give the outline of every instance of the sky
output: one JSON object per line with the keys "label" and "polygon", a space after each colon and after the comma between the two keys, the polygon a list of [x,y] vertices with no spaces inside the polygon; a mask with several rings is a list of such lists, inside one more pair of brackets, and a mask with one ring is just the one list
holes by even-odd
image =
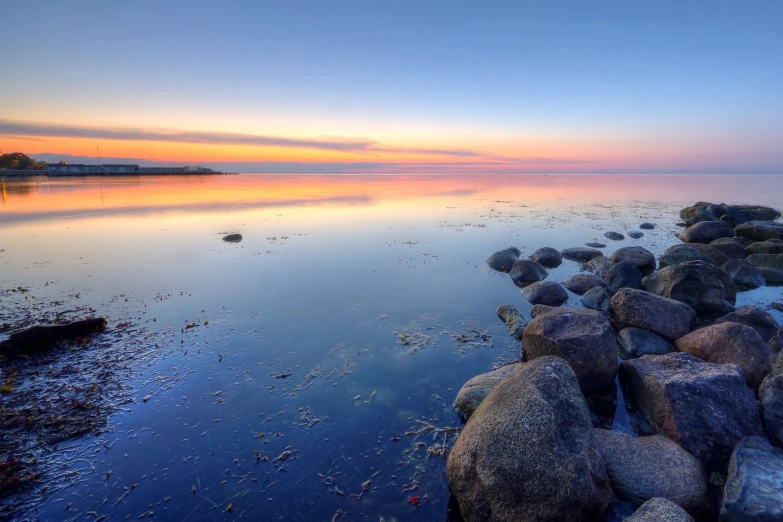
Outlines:
{"label": "sky", "polygon": [[133,2],[4,0],[0,60],[0,149],[5,153],[19,151],[47,161],[92,162],[132,162],[146,165],[199,164],[236,172],[465,173],[607,172],[612,173],[783,173],[783,3],[778,0],[524,1],[329,0]]}

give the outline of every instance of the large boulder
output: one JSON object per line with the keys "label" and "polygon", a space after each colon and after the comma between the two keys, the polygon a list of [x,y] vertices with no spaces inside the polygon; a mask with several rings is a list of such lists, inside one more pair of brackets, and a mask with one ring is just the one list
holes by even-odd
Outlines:
{"label": "large boulder", "polygon": [[506,273],[510,271],[515,262],[519,259],[521,252],[517,247],[510,247],[494,253],[485,261],[487,265],[494,270]]}
{"label": "large boulder", "polygon": [[769,342],[777,333],[781,326],[772,315],[755,305],[746,305],[738,308],[733,312],[728,314],[716,320],[716,323],[721,323],[730,322],[739,323],[751,327],[757,331],[765,342]]}
{"label": "large boulder", "polygon": [[745,237],[758,242],[774,239],[783,239],[783,223],[768,221],[752,221],[739,225],[734,229],[734,233],[738,236]]}
{"label": "large boulder", "polygon": [[597,310],[606,314],[611,313],[611,294],[602,286],[600,287],[594,287],[584,293],[580,299],[580,301],[585,308]]}
{"label": "large boulder", "polygon": [[685,224],[688,226],[694,225],[694,224],[707,221],[719,221],[719,218],[713,214],[702,208],[697,210],[692,214],[685,219]]}
{"label": "large boulder", "polygon": [[745,248],[747,255],[758,254],[766,254],[768,255],[783,254],[783,241],[777,240],[771,240],[773,241],[756,242],[744,248]]}
{"label": "large boulder", "polygon": [[677,250],[686,248],[698,251],[713,260],[715,265],[720,266],[727,262],[729,259],[726,255],[721,252],[712,244],[692,243],[681,244],[670,246],[665,250],[665,254],[671,253]]}
{"label": "large boulder", "polygon": [[481,374],[472,378],[464,384],[458,393],[453,405],[454,408],[463,421],[467,421],[480,404],[499,383],[514,372],[520,370],[524,363],[513,363],[499,368],[493,371]]}
{"label": "large boulder", "polygon": [[672,346],[667,340],[656,334],[644,329],[631,327],[621,330],[618,335],[621,349],[625,358],[636,358],[645,355],[661,355],[669,352],[673,350]]}
{"label": "large boulder", "polygon": [[730,275],[719,266],[708,264],[707,267],[720,281],[723,284],[725,292],[726,300],[732,303],[735,302],[738,290]]}
{"label": "large boulder", "polygon": [[622,261],[626,261],[633,265],[644,275],[648,275],[654,271],[656,267],[656,260],[653,254],[643,247],[638,246],[622,247],[610,255],[609,259],[617,264]]}
{"label": "large boulder", "polygon": [[596,311],[579,309],[541,315],[533,319],[525,330],[523,336],[524,353],[529,361],[546,356],[556,356],[565,359],[574,370],[584,394],[589,395],[613,388],[618,366],[614,333],[611,325],[605,317]]}
{"label": "large boulder", "polygon": [[592,259],[585,264],[585,268],[597,276],[603,279],[610,268],[611,269],[614,263],[605,256],[599,256]]}
{"label": "large boulder", "polygon": [[693,206],[685,208],[680,211],[680,218],[686,220],[696,213],[700,210],[705,210],[714,215],[719,219],[727,217],[739,223],[753,220],[764,221],[772,221],[778,218],[781,214],[773,208],[756,205],[738,205],[716,204],[708,202],[697,202]]}
{"label": "large boulder", "polygon": [[648,501],[629,517],[625,519],[625,522],[694,522],[694,520],[689,514],[676,504],[668,500],[661,498],[655,498]]}
{"label": "large boulder", "polygon": [[611,306],[619,322],[627,326],[642,328],[653,332],[671,341],[675,340],[689,332],[691,323],[696,317],[695,311],[687,305],[675,300],[655,295],[644,291],[627,288],[622,288],[611,298]]}
{"label": "large boulder", "polygon": [[714,240],[723,237],[733,237],[734,233],[732,226],[727,223],[720,221],[705,221],[694,224],[688,227],[681,232],[679,236],[681,240],[687,243],[709,243]]}
{"label": "large boulder", "polygon": [[721,267],[726,273],[730,275],[736,286],[743,289],[753,289],[765,285],[765,278],[755,266],[749,262],[743,259],[741,260],[731,259]]}
{"label": "large boulder", "polygon": [[761,416],[766,430],[772,440],[779,446],[783,446],[783,357],[777,355],[775,367],[772,372],[765,378],[760,387],[758,396],[760,405]]}
{"label": "large boulder", "polygon": [[781,216],[780,212],[770,207],[755,205],[734,205],[734,207],[740,210],[749,220],[762,221],[773,221]]}
{"label": "large boulder", "polygon": [[538,263],[542,266],[548,268],[557,268],[562,262],[562,257],[559,251],[550,247],[543,247],[535,251],[530,257],[530,259]]}
{"label": "large boulder", "polygon": [[783,270],[779,270],[770,268],[762,267],[758,267],[759,271],[764,278],[766,286],[779,286],[783,285]]}
{"label": "large boulder", "polygon": [[541,304],[551,306],[559,306],[565,303],[568,299],[568,293],[560,284],[549,281],[540,281],[531,284],[523,288],[520,292],[531,304]]}
{"label": "large boulder", "polygon": [[571,522],[591,522],[604,519],[613,497],[602,457],[597,449],[589,412],[572,369],[564,360],[556,357],[542,357],[525,364],[499,383],[474,412],[457,439],[448,457],[446,472],[450,487],[458,502],[465,522],[533,522],[562,520],[564,516]]}
{"label": "large boulder", "polygon": [[642,275],[638,268],[629,262],[624,260],[617,263],[606,273],[605,280],[606,286],[610,291],[615,292],[622,288],[642,289]]}
{"label": "large boulder", "polygon": [[564,258],[575,261],[586,263],[592,259],[603,256],[601,251],[593,248],[583,247],[576,247],[563,250],[561,253]]}
{"label": "large boulder", "polygon": [[604,279],[593,274],[576,274],[565,279],[562,283],[563,286],[570,291],[580,296],[592,288],[597,287],[605,287]]}
{"label": "large boulder", "polygon": [[763,267],[778,270],[783,270],[783,254],[751,254],[745,259],[757,267]]}
{"label": "large boulder", "polygon": [[732,238],[721,238],[710,243],[708,246],[713,248],[725,256],[729,259],[744,259],[747,254],[744,246]]}
{"label": "large boulder", "polygon": [[515,262],[511,268],[509,275],[514,283],[520,287],[524,287],[535,282],[541,281],[548,276],[548,272],[542,266],[535,262],[530,260],[524,260],[520,259]]}
{"label": "large boulder", "polygon": [[754,389],[758,388],[764,378],[772,369],[771,363],[772,351],[756,330],[743,324],[731,322],[725,322],[701,328],[682,337],[675,342],[677,349],[682,352],[686,352],[708,362],[719,364],[735,364],[741,368],[747,385]]}
{"label": "large boulder", "polygon": [[783,520],[783,450],[774,447],[766,440],[760,437],[747,437],[738,443],[731,456],[723,497],[720,518],[721,522],[777,522]]}
{"label": "large boulder", "polygon": [[697,250],[685,245],[681,245],[680,248],[670,249],[659,258],[659,264],[661,268],[672,266],[691,261],[701,261],[710,264],[717,265],[713,259],[705,254]]}
{"label": "large boulder", "polygon": [[627,360],[621,363],[619,372],[620,380],[628,397],[635,403],[655,431],[673,440],[702,461],[709,470],[721,470],[726,463],[734,446],[742,437],[763,434],[756,400],[753,391],[746,386],[742,370],[736,365],[707,363],[687,353],[673,352],[665,355],[649,356]]}
{"label": "large boulder", "polygon": [[527,326],[528,322],[521,313],[514,305],[508,304],[500,304],[496,310],[498,316],[506,325],[511,336],[518,340],[522,339],[523,330]]}
{"label": "large boulder", "polygon": [[596,442],[605,462],[608,475],[613,492],[622,501],[638,506],[655,497],[664,498],[675,503],[697,519],[706,518],[717,511],[712,501],[708,478],[705,468],[699,460],[670,439],[660,435],[641,437],[635,437],[621,432],[596,429]]}
{"label": "large boulder", "polygon": [[654,294],[683,302],[692,308],[698,313],[716,313],[727,310],[730,306],[726,301],[725,287],[706,262],[692,261],[663,268],[645,279],[646,290]]}

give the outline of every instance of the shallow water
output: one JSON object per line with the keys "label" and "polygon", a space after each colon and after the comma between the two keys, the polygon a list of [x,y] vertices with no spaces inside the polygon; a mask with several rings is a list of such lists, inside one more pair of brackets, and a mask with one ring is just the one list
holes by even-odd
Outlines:
{"label": "shallow water", "polygon": [[[136,400],[112,413],[104,432],[70,441],[59,484],[16,519],[65,520],[125,519],[211,520],[225,515],[254,520],[332,520],[339,511],[343,520],[447,520],[449,496],[442,456],[427,453],[453,440],[452,432],[427,428],[459,428],[460,422],[450,406],[459,388],[468,378],[519,357],[519,347],[493,312],[499,303],[513,303],[525,313],[531,308],[506,275],[492,272],[483,262],[490,253],[514,244],[527,256],[542,245],[561,249],[599,240],[607,255],[620,246],[643,245],[657,255],[676,240],[678,209],[699,200],[781,206],[782,176],[288,176],[241,175],[191,177],[4,179],[0,207],[0,296],[6,315],[26,304],[7,290],[28,287],[27,301],[78,303],[109,317],[110,334],[121,321],[146,332],[154,358],[128,363],[130,374],[117,378]],[[766,288],[739,294],[737,305],[782,300],[781,288]],[[567,261],[549,274],[557,282],[580,270],[577,263]],[[642,238],[630,240],[626,233],[647,220],[657,225]],[[245,236],[239,244],[224,243],[220,238],[233,231]],[[611,229],[627,235],[618,243],[602,237]],[[62,355],[79,364],[78,351]],[[627,430],[622,411],[617,424]],[[781,322],[783,313],[769,310]]]}

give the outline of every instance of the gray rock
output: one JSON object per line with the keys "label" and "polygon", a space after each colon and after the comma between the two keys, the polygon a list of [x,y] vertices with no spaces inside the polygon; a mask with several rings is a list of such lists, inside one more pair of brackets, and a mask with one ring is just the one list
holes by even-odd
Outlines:
{"label": "gray rock", "polygon": [[723,469],[735,444],[743,437],[762,434],[757,402],[753,392],[746,386],[742,370],[736,365],[707,363],[687,353],[674,352],[663,355],[646,356],[621,362],[619,376],[627,397],[631,398],[656,432],[673,440],[702,461],[710,471]]}
{"label": "gray rock", "polygon": [[603,279],[610,268],[614,267],[614,262],[603,256],[599,256],[594,258],[585,264],[585,268],[599,277]]}
{"label": "gray rock", "polygon": [[644,291],[627,288],[622,288],[611,298],[611,306],[618,320],[626,326],[642,328],[653,332],[671,341],[675,340],[689,332],[691,323],[696,317],[695,311],[687,305],[675,300],[655,295]]}
{"label": "gray rock", "polygon": [[560,284],[547,281],[540,281],[531,284],[521,289],[520,293],[532,304],[539,304],[551,306],[559,306],[565,303],[568,299],[568,293]]}
{"label": "gray rock", "polygon": [[736,309],[735,311],[724,316],[716,320],[716,323],[734,322],[748,326],[756,330],[764,341],[767,342],[776,335],[781,326],[770,314],[759,307],[754,305],[746,305]]}
{"label": "gray rock", "polygon": [[765,278],[757,268],[752,264],[745,260],[731,259],[721,267],[726,273],[730,275],[736,286],[743,289],[751,289],[760,287],[765,285]]}
{"label": "gray rock", "polygon": [[535,251],[530,257],[530,259],[538,263],[542,266],[548,268],[557,268],[562,262],[562,257],[559,251],[550,247],[543,247]]}
{"label": "gray rock", "polygon": [[659,355],[671,352],[673,349],[672,345],[665,339],[654,333],[644,329],[632,327],[621,330],[618,335],[621,344],[621,348],[626,358],[636,358],[645,355]]}
{"label": "gray rock", "polygon": [[721,266],[730,260],[726,255],[721,252],[712,244],[690,243],[688,244],[680,244],[671,246],[665,250],[665,253],[670,253],[676,251],[677,249],[688,248],[698,251],[712,259],[716,265]]}
{"label": "gray rock", "polygon": [[597,286],[604,287],[605,285],[603,279],[593,274],[576,274],[565,279],[562,283],[563,286],[570,291],[578,295],[582,295],[592,288]]}
{"label": "gray rock", "polygon": [[694,224],[707,221],[719,221],[719,218],[705,209],[699,209],[686,219],[685,223],[688,226],[694,225]]}
{"label": "gray rock", "polygon": [[659,259],[659,264],[661,268],[672,266],[691,261],[701,261],[710,264],[717,265],[714,260],[705,254],[699,251],[684,245],[680,248],[673,249],[665,253]]}
{"label": "gray rock", "polygon": [[590,522],[604,520],[613,497],[603,460],[596,447],[590,415],[573,371],[564,360],[554,357],[542,357],[528,363],[498,384],[475,411],[460,434],[448,457],[446,472],[450,487],[458,502],[462,516],[467,522],[532,522],[562,520],[565,513],[570,522]]}
{"label": "gray rock", "polygon": [[532,318],[535,318],[542,315],[553,312],[561,312],[566,311],[579,310],[575,308],[571,308],[557,307],[547,305],[539,304],[535,304],[530,310],[530,314]]}
{"label": "gray rock", "polygon": [[757,268],[764,278],[766,286],[779,286],[783,285],[783,270],[779,270],[763,267]]}
{"label": "gray rock", "polygon": [[226,235],[221,239],[226,242],[236,243],[242,241],[243,237],[241,234],[235,233],[234,234],[230,234]]}
{"label": "gray rock", "polygon": [[663,498],[675,503],[695,518],[706,518],[717,515],[717,510],[712,501],[707,472],[699,460],[668,438],[658,435],[642,437],[635,437],[616,431],[596,429],[596,441],[599,451],[603,455],[612,490],[618,498],[635,506],[639,506],[654,498]]}
{"label": "gray rock", "polygon": [[618,249],[609,258],[612,262],[617,263],[623,261],[627,261],[636,267],[643,275],[647,275],[653,272],[656,267],[656,261],[654,255],[643,247],[637,246],[631,246]]}
{"label": "gray rock", "polygon": [[622,234],[613,231],[609,231],[604,234],[605,237],[611,240],[618,241],[624,240],[625,238]]}
{"label": "gray rock", "polygon": [[780,212],[770,207],[754,205],[733,205],[745,214],[749,220],[762,221],[773,221],[781,216]]}
{"label": "gray rock", "polygon": [[524,287],[535,282],[541,281],[548,276],[548,272],[540,265],[534,261],[519,259],[512,266],[510,270],[509,275],[514,283],[520,287]]}
{"label": "gray rock", "polygon": [[481,374],[472,378],[464,384],[458,393],[453,405],[454,408],[462,420],[466,422],[481,403],[499,383],[514,372],[519,370],[524,363],[514,363],[499,368],[493,371]]}
{"label": "gray rock", "polygon": [[747,255],[758,254],[769,254],[767,255],[783,254],[783,242],[775,241],[766,241],[762,242],[755,242],[745,248]]}
{"label": "gray rock", "polygon": [[710,264],[706,266],[720,281],[724,287],[726,300],[732,303],[735,301],[738,290],[730,275],[724,271],[721,267]]}
{"label": "gray rock", "polygon": [[564,249],[561,253],[564,258],[574,261],[585,263],[592,259],[603,255],[600,251],[592,248],[580,247],[573,247],[575,248]]}
{"label": "gray rock", "polygon": [[647,222],[640,224],[639,227],[640,229],[645,230],[651,230],[655,228],[655,225],[651,223]]}
{"label": "gray rock", "polygon": [[627,261],[620,261],[609,269],[605,277],[605,282],[607,287],[610,291],[615,292],[622,288],[642,289],[642,274],[634,265]]}
{"label": "gray rock", "polygon": [[734,229],[734,233],[738,236],[745,237],[755,241],[764,241],[772,239],[783,239],[783,223],[768,221],[751,221],[740,225]]}
{"label": "gray rock", "polygon": [[762,267],[778,270],[783,270],[783,254],[752,254],[745,259],[760,269]]}
{"label": "gray rock", "polygon": [[783,520],[783,450],[774,447],[761,437],[747,437],[738,443],[731,456],[723,497],[720,518],[721,522],[778,522]]}
{"label": "gray rock", "polygon": [[625,522],[694,522],[694,520],[690,515],[677,505],[665,499],[659,498],[655,498],[648,501],[629,517],[625,519]]}
{"label": "gray rock", "polygon": [[521,313],[514,305],[508,304],[502,304],[495,310],[498,316],[506,325],[511,336],[518,340],[522,340],[522,333],[528,322]]}
{"label": "gray rock", "polygon": [[611,294],[602,286],[600,287],[594,287],[589,290],[581,297],[580,301],[584,307],[602,312],[606,314],[611,314]]}
{"label": "gray rock", "polygon": [[644,233],[640,231],[632,231],[628,232],[629,237],[636,239],[642,238],[644,235]]}
{"label": "gray rock", "polygon": [[744,246],[733,239],[726,238],[722,238],[722,240],[718,240],[711,242],[709,246],[715,249],[729,259],[744,259],[747,254]]}
{"label": "gray rock", "polygon": [[733,237],[734,231],[730,224],[720,221],[704,221],[687,227],[679,236],[681,240],[687,243],[708,243],[716,239],[723,237]]}
{"label": "gray rock", "polygon": [[726,301],[726,292],[723,284],[705,262],[697,261],[691,261],[663,268],[646,278],[645,283],[646,289],[651,293],[685,303],[698,313],[716,313],[729,310],[730,306]]}
{"label": "gray rock", "polygon": [[605,248],[606,246],[605,244],[596,242],[592,242],[588,243],[585,243],[585,246],[593,248]]}
{"label": "gray rock", "polygon": [[574,371],[584,394],[589,395],[613,388],[618,366],[614,333],[611,325],[605,317],[596,311],[588,310],[571,310],[563,312],[540,315],[533,319],[525,330],[523,336],[524,351],[529,361],[546,356],[556,356],[565,359]]}
{"label": "gray rock", "polygon": [[777,362],[772,372],[765,378],[760,387],[758,396],[760,405],[760,411],[764,426],[771,439],[777,446],[783,446],[783,363],[783,358],[776,356]]}
{"label": "gray rock", "polygon": [[494,270],[501,272],[508,273],[514,264],[519,258],[521,251],[515,247],[510,247],[494,253],[485,261],[487,265]]}

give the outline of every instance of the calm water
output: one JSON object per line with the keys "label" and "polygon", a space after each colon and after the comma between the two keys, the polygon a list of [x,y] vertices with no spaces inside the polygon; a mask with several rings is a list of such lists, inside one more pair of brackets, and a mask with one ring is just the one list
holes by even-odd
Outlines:
{"label": "calm water", "polygon": [[[130,519],[205,520],[232,517],[254,520],[332,520],[339,511],[343,520],[447,520],[449,496],[442,457],[427,450],[444,442],[418,420],[439,428],[460,426],[451,404],[460,386],[472,376],[519,357],[519,347],[494,314],[497,305],[508,301],[526,312],[530,307],[507,276],[489,271],[483,260],[496,250],[515,244],[527,256],[542,245],[561,249],[595,241],[607,243],[606,254],[622,246],[641,244],[657,255],[676,241],[678,209],[697,200],[782,206],[783,176],[436,176],[278,176],[240,175],[184,178],[89,178],[4,180],[0,205],[0,295],[5,319],[32,303],[49,303],[48,310],[88,305],[109,318],[109,336],[122,321],[145,333],[149,357],[127,363],[128,372],[115,378],[135,399],[110,415],[105,431],[38,452],[42,460],[57,455],[63,461],[45,499],[16,519],[63,520]],[[612,242],[602,236],[608,229],[625,233],[647,220],[658,225],[641,239]],[[767,288],[740,294],[737,305],[781,300],[781,289]],[[580,269],[568,260],[548,277],[557,282]],[[231,245],[220,240],[225,233],[241,232],[244,241]],[[83,351],[62,354],[77,365]],[[21,286],[29,289],[24,298],[7,291]]]}

